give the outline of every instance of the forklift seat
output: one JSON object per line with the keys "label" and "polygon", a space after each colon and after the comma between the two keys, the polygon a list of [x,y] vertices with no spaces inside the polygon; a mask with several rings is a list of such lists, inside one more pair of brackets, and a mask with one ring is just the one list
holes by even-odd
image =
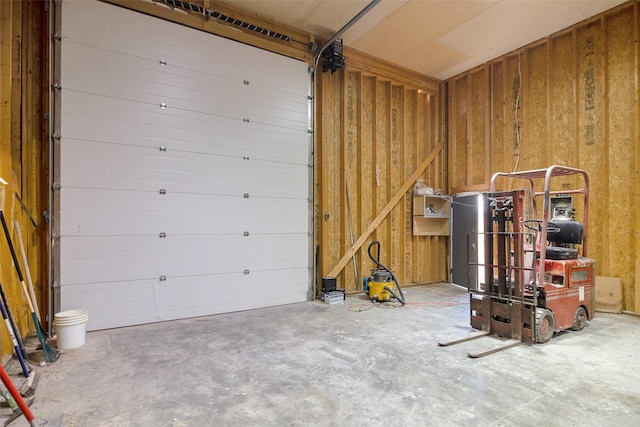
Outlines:
{"label": "forklift seat", "polygon": [[547,233],[547,240],[552,243],[559,246],[546,246],[546,259],[555,260],[560,260],[577,259],[579,255],[578,250],[571,247],[567,247],[562,245],[573,245],[582,243],[583,235],[583,224],[579,222],[571,220],[559,220],[549,223],[549,229],[555,229],[559,231]]}
{"label": "forklift seat", "polygon": [[552,243],[567,244],[578,244],[582,243],[583,235],[583,224],[577,221],[571,220],[557,220],[553,222],[550,222],[548,228],[552,228],[560,230],[557,232],[547,232],[547,240]]}
{"label": "forklift seat", "polygon": [[576,249],[570,248],[551,246],[546,246],[546,260],[563,260],[578,259],[578,252]]}

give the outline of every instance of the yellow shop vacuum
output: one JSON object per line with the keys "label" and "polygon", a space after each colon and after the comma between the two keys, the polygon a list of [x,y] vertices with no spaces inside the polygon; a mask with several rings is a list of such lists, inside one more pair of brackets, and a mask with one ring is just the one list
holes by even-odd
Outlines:
{"label": "yellow shop vacuum", "polygon": [[[394,299],[398,301],[403,305],[405,304],[405,299],[401,288],[393,272],[379,261],[380,253],[380,242],[376,241],[372,241],[368,248],[368,254],[371,260],[376,264],[376,268],[372,269],[370,277],[366,280],[366,284],[365,288],[368,296],[373,302],[388,302]],[[377,256],[373,257],[372,250],[374,246],[377,247]]]}

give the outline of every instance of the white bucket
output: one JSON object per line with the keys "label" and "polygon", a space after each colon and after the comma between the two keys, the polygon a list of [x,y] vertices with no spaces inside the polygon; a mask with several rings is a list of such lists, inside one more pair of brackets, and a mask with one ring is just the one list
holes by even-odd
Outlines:
{"label": "white bucket", "polygon": [[55,314],[54,319],[54,323],[57,335],[57,347],[61,349],[71,349],[79,347],[85,343],[86,327],[88,320],[88,310],[71,310]]}

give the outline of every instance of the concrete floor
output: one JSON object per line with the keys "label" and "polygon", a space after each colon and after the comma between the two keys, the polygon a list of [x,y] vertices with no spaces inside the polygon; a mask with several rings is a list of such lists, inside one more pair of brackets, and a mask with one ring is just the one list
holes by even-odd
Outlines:
{"label": "concrete floor", "polygon": [[[205,426],[630,426],[640,425],[640,317],[599,313],[582,332],[567,332],[553,338],[549,344],[518,347],[479,359],[467,359],[466,352],[477,349],[493,337],[451,347],[438,347],[435,340],[447,336],[464,336],[469,332],[467,291],[444,283],[405,288],[407,300],[413,303],[403,308],[372,307],[363,296],[349,296],[344,304],[330,306],[319,301],[229,314],[88,333],[85,346],[64,352],[58,362],[37,368],[40,380],[32,410],[40,422],[63,414],[64,426],[149,426],[158,427]],[[11,426],[28,426],[23,417]]]}

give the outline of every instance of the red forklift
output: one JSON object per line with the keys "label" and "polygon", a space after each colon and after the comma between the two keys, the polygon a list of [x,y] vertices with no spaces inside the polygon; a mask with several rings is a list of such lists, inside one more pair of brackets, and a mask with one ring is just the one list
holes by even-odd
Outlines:
{"label": "red forklift", "polygon": [[[479,230],[472,243],[482,248],[477,265],[478,284],[470,292],[470,324],[477,332],[463,339],[439,343],[442,347],[490,335],[507,339],[496,347],[484,351],[468,353],[470,357],[480,357],[521,344],[546,343],[558,332],[570,329],[580,331],[594,315],[594,260],[587,257],[587,235],[589,184],[588,174],[584,170],[555,165],[548,168],[509,173],[501,172],[492,175],[488,193],[482,194],[484,230]],[[524,189],[497,191],[497,181],[510,186],[524,183]],[[578,213],[581,220],[575,220]]]}

